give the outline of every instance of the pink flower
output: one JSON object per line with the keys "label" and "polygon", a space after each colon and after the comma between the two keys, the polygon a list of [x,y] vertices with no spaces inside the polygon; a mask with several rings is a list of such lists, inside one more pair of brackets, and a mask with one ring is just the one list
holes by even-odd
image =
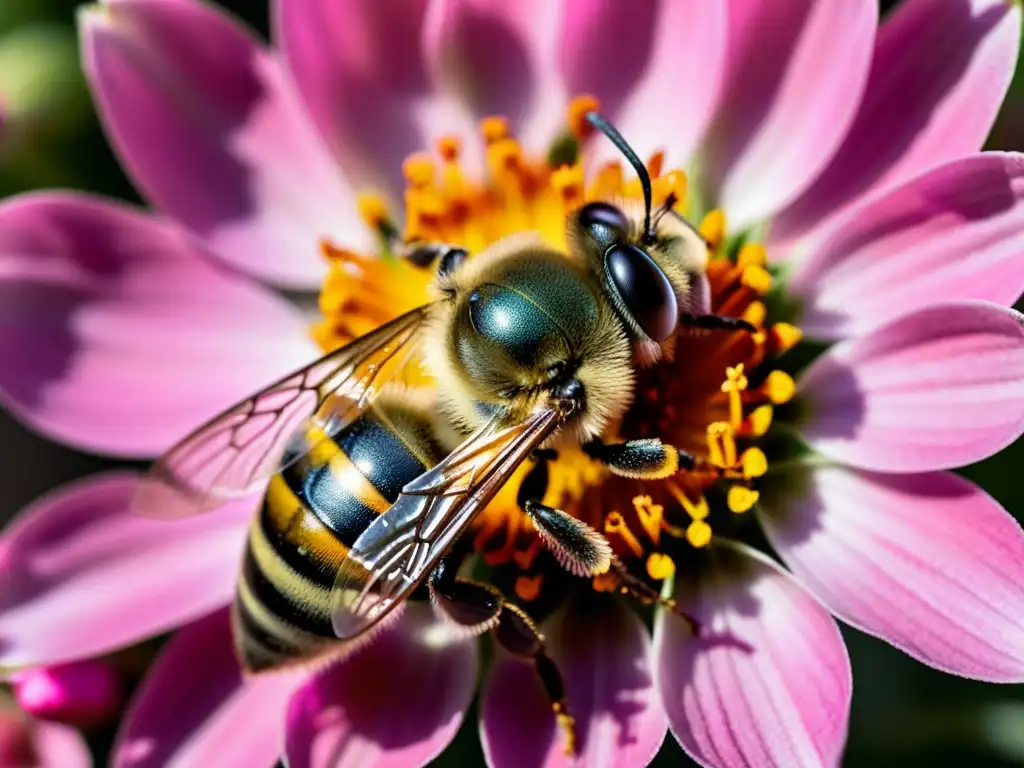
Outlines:
{"label": "pink flower", "polygon": [[9,703],[0,701],[0,765],[12,768],[90,768],[93,764],[88,748],[81,736],[71,727],[56,723],[32,720]]}
{"label": "pink flower", "polygon": [[[384,202],[406,202],[406,228],[425,225],[418,203],[465,192],[456,182],[528,168],[561,136],[571,98],[590,92],[643,158],[661,147],[667,168],[692,164],[691,189],[751,243],[732,263],[712,261],[716,302],[764,329],[725,366],[693,365],[711,394],[698,404],[724,413],[695,450],[720,454],[740,479],[709,517],[702,486],[658,490],[652,500],[623,484],[602,486],[599,525],[655,579],[675,575],[675,597],[707,630],[694,641],[676,616],[660,614],[652,639],[637,615],[608,596],[573,603],[543,626],[578,722],[581,765],[645,765],[668,731],[703,765],[836,765],[843,749],[852,686],[848,658],[831,613],[946,671],[990,681],[1024,680],[1024,538],[1013,519],[981,489],[946,471],[1001,451],[1024,431],[1024,329],[1012,305],[1024,284],[1024,157],[1009,153],[977,154],[1010,81],[1019,46],[1020,7],[1000,0],[907,0],[879,27],[875,0],[747,0],[632,3],[460,0],[274,2],[274,52],[227,17],[196,0],[109,0],[81,15],[85,68],[111,139],[141,191],[166,219],[64,191],[22,196],[0,205],[0,397],[33,428],[76,447],[125,458],[151,457],[221,408],[318,354],[302,312],[256,280],[299,291],[323,287],[317,340],[326,345],[398,311],[416,292],[359,252],[372,252]],[[291,765],[426,764],[453,739],[476,688],[476,644],[431,644],[426,619],[412,606],[401,625],[355,656],[328,668],[243,679],[234,658],[227,618],[252,500],[172,525],[128,515],[135,475],[113,473],[62,489],[25,510],[0,540],[0,666],[51,664],[88,657],[182,625],[133,700],[115,751],[115,766],[270,764],[283,748]],[[528,667],[499,653],[483,686],[480,734],[490,766],[565,763],[553,717]],[[584,195],[583,173],[628,194],[603,164],[615,154],[600,141],[585,141],[582,165],[543,173],[551,205]],[[793,382],[775,363],[801,336],[761,300],[780,283],[805,334],[836,343]],[[786,567],[710,530],[752,509]],[[404,158],[451,134],[462,142],[445,157],[444,188]],[[703,435],[710,419],[679,397],[671,429]],[[324,241],[358,269],[354,278],[317,257]],[[783,459],[774,440],[795,434],[812,450]],[[656,549],[658,536],[689,547],[685,562]],[[632,497],[638,519],[609,515],[611,501]],[[712,211],[702,231],[721,242],[723,218]],[[488,141],[476,143],[476,124],[490,114],[509,119],[485,124]],[[685,534],[660,525],[671,512],[687,519]],[[645,539],[637,521],[656,520]]]}
{"label": "pink flower", "polygon": [[117,714],[122,702],[121,682],[115,669],[107,663],[90,659],[48,667],[19,670],[10,676],[16,700],[21,708],[35,717],[81,726],[92,726],[112,721]]}

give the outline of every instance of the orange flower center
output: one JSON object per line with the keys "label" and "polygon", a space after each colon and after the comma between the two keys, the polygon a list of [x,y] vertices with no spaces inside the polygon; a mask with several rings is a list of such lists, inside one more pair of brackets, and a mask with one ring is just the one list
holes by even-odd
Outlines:
{"label": "orange flower center", "polygon": [[[657,437],[711,462],[719,471],[681,472],[665,480],[643,482],[614,477],[579,449],[561,449],[549,468],[549,485],[543,501],[573,514],[606,533],[618,555],[656,581],[672,576],[676,566],[670,541],[701,549],[712,540],[710,491],[722,488],[725,508],[732,514],[744,514],[758,502],[757,479],[767,471],[768,461],[757,444],[772,424],[774,407],[790,400],[796,388],[791,377],[772,366],[776,358],[799,342],[800,330],[785,323],[770,323],[764,299],[773,286],[763,247],[750,241],[734,248],[727,245],[725,215],[716,209],[704,215],[699,228],[712,249],[708,269],[714,313],[744,318],[758,329],[757,333],[678,331],[661,362],[640,370],[633,405],[607,438]],[[585,201],[642,196],[638,179],[626,179],[621,162],[608,162],[586,177],[579,150],[591,130],[583,115],[599,106],[592,97],[582,96],[570,105],[567,132],[545,159],[529,157],[510,132],[506,119],[491,116],[481,122],[487,173],[484,179],[467,178],[461,166],[461,145],[457,137],[441,137],[433,154],[415,154],[405,161],[404,220],[399,227],[380,198],[366,195],[360,201],[361,215],[381,237],[381,254],[363,255],[322,243],[330,267],[320,295],[321,320],[311,332],[324,351],[331,351],[404,312],[427,302],[433,272],[396,257],[393,249],[399,241],[449,243],[476,255],[502,237],[525,231],[537,232],[550,246],[565,251],[565,217]],[[491,566],[511,568],[517,597],[528,602],[539,598],[547,570],[539,556],[544,548],[531,523],[515,504],[518,485],[531,466],[523,466],[475,521],[474,545]],[[679,169],[664,172],[662,151],[647,159],[656,207],[674,194],[680,214],[688,214],[686,173]],[[415,383],[428,388],[433,384],[418,370],[410,374]],[[595,588],[612,588],[611,577],[597,577]]]}

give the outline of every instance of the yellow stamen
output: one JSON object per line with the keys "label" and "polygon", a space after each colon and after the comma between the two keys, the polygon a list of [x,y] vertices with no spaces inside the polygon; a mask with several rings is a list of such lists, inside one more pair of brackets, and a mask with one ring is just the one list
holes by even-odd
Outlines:
{"label": "yellow stamen", "polygon": [[776,355],[780,355],[795,347],[802,337],[802,329],[785,322],[774,323],[771,329],[771,339],[772,353]]}
{"label": "yellow stamen", "polygon": [[657,179],[661,176],[665,157],[664,150],[657,150],[651,154],[646,165],[649,175],[652,180]]}
{"label": "yellow stamen", "polygon": [[654,504],[650,496],[643,495],[632,498],[632,503],[642,526],[654,544],[658,544],[660,540],[661,526],[663,519],[664,508],[660,505]]}
{"label": "yellow stamen", "polygon": [[619,196],[622,192],[623,182],[623,171],[621,165],[614,160],[601,166],[597,171],[588,191],[588,198],[593,199],[599,199]]}
{"label": "yellow stamen", "polygon": [[735,465],[737,458],[737,452],[733,428],[728,422],[718,421],[709,425],[707,429],[707,440],[711,464],[723,468],[730,468]]}
{"label": "yellow stamen", "polygon": [[668,189],[667,195],[670,191],[675,197],[676,203],[675,208],[680,208],[685,202],[688,189],[688,179],[686,173],[679,169],[671,170],[664,178]]}
{"label": "yellow stamen", "polygon": [[776,405],[780,405],[789,401],[795,393],[796,387],[794,380],[790,375],[780,370],[773,370],[768,375],[763,385],[763,390],[771,402]]}
{"label": "yellow stamen", "polygon": [[760,437],[767,433],[772,421],[773,415],[773,408],[769,405],[763,405],[756,408],[750,415],[748,420],[749,436],[754,437]]}
{"label": "yellow stamen", "polygon": [[516,595],[522,600],[530,603],[539,597],[544,578],[543,574],[537,574],[532,576],[521,575],[517,577],[514,588]]}
{"label": "yellow stamen", "polygon": [[726,374],[728,379],[721,385],[721,390],[729,395],[730,422],[734,430],[739,430],[743,420],[741,392],[747,388],[749,382],[744,374],[744,367],[742,363],[734,367],[727,367]]}
{"label": "yellow stamen", "polygon": [[583,172],[581,167],[564,165],[552,173],[551,180],[552,185],[558,193],[562,201],[564,211],[567,212],[579,206],[583,199]]}
{"label": "yellow stamen", "polygon": [[744,268],[741,279],[741,284],[750,289],[763,296],[770,292],[772,285],[772,277],[765,268],[755,264]]}
{"label": "yellow stamen", "polygon": [[567,121],[570,132],[579,140],[584,140],[593,132],[594,128],[586,119],[587,112],[600,111],[600,103],[597,98],[589,94],[583,94],[572,99],[568,108]]}
{"label": "yellow stamen", "polygon": [[435,165],[430,156],[424,153],[415,153],[406,158],[402,167],[404,177],[409,184],[416,188],[423,188],[433,184],[435,173]]}
{"label": "yellow stamen", "polygon": [[371,229],[378,231],[388,225],[390,221],[388,214],[387,206],[383,198],[378,195],[369,193],[362,193],[357,198],[357,204],[359,213],[361,217]]}
{"label": "yellow stamen", "polygon": [[768,466],[767,458],[760,448],[755,446],[749,448],[743,452],[741,459],[741,470],[744,477],[748,479],[754,479],[762,476],[767,472]]}
{"label": "yellow stamen", "polygon": [[767,263],[767,255],[764,246],[758,243],[748,242],[741,247],[737,257],[737,266],[744,269],[751,266],[765,267]]}
{"label": "yellow stamen", "polygon": [[675,564],[671,557],[663,553],[654,552],[647,557],[646,568],[648,575],[653,579],[657,581],[663,580],[672,576],[676,569]]}
{"label": "yellow stamen", "polygon": [[604,530],[607,535],[618,535],[630,550],[634,553],[636,557],[641,557],[645,551],[635,536],[626,525],[622,515],[616,511],[612,511],[606,515],[605,519]]}
{"label": "yellow stamen", "polygon": [[752,508],[759,498],[759,493],[755,490],[750,489],[743,486],[736,485],[729,488],[727,495],[727,504],[730,510],[735,513],[743,513]]}
{"label": "yellow stamen", "polygon": [[709,244],[709,246],[713,251],[717,251],[721,246],[724,240],[726,231],[726,219],[724,211],[720,209],[714,209],[705,215],[699,227],[699,232]]}
{"label": "yellow stamen", "polygon": [[767,317],[767,309],[764,303],[759,301],[755,301],[750,303],[743,313],[742,318],[756,327],[762,327]]}
{"label": "yellow stamen", "polygon": [[490,116],[483,119],[480,125],[480,131],[487,146],[498,141],[506,139],[510,135],[509,130],[508,122],[505,118],[497,116]]}
{"label": "yellow stamen", "polygon": [[711,528],[707,523],[702,520],[694,520],[689,525],[686,533],[688,542],[695,548],[701,548],[707,546],[710,542],[712,534]]}
{"label": "yellow stamen", "polygon": [[691,519],[696,520],[704,520],[709,514],[709,508],[707,500],[703,495],[699,497],[696,503],[690,500],[686,494],[677,486],[673,482],[667,485],[669,491],[685,510]]}

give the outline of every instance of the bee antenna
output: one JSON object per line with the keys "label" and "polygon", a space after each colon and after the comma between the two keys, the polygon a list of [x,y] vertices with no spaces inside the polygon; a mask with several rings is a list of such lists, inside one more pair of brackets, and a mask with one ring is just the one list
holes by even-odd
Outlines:
{"label": "bee antenna", "polygon": [[645,213],[643,229],[643,240],[646,244],[654,240],[651,224],[652,208],[652,187],[650,177],[646,168],[637,155],[618,131],[598,112],[592,111],[585,114],[587,121],[606,136],[619,150],[626,158],[638,174],[645,201]]}

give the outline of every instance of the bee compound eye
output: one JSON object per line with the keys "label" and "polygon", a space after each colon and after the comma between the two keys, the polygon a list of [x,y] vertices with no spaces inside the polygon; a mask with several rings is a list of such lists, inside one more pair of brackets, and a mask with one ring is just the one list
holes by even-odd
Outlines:
{"label": "bee compound eye", "polygon": [[626,309],[643,332],[654,341],[659,342],[669,337],[676,328],[679,316],[678,305],[674,289],[663,271],[646,252],[635,246],[627,244],[618,244],[610,246],[604,256],[606,278]]}
{"label": "bee compound eye", "polygon": [[579,211],[577,215],[580,226],[598,242],[609,244],[624,237],[629,228],[629,222],[623,211],[617,207],[606,202],[596,201],[584,205]]}

